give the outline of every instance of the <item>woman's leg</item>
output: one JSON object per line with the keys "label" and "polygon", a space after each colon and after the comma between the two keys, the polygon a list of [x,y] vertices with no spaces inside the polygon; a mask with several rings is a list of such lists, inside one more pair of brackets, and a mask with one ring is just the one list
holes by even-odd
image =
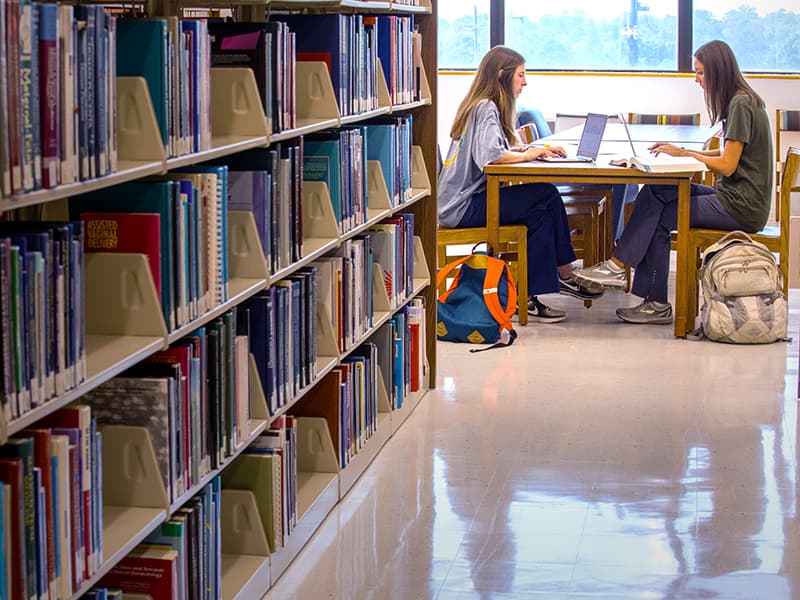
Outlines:
{"label": "woman's leg", "polygon": [[[534,183],[504,187],[500,191],[499,219],[501,224],[525,224],[528,230],[527,242],[528,246],[528,278],[529,294],[534,295],[560,292],[557,267],[570,264],[575,259],[565,210],[560,195],[553,185]],[[459,227],[485,227],[486,207],[486,195],[484,191],[472,197],[469,208],[459,223]]]}
{"label": "woman's leg", "polygon": [[[670,234],[677,226],[677,186],[643,186],[636,200],[635,209],[612,257],[622,264],[636,267],[632,291],[636,295],[648,300],[666,303],[669,269]],[[693,184],[691,188],[690,223],[694,226],[733,230],[741,227],[723,208],[713,187]],[[592,280],[591,269],[579,275],[579,279]],[[612,272],[608,279],[616,277]]]}

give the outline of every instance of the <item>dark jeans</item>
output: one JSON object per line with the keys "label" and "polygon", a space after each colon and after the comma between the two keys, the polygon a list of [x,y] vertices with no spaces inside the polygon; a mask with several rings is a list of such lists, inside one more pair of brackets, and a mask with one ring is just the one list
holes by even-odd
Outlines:
{"label": "dark jeans", "polygon": [[[527,226],[528,266],[528,289],[530,295],[557,293],[559,289],[557,267],[571,263],[576,258],[572,247],[569,226],[561,197],[554,186],[542,182],[508,186],[500,189],[499,218],[500,224],[523,224]],[[472,198],[466,212],[457,227],[484,227],[486,223],[486,191],[475,194]]]}
{"label": "dark jeans", "polygon": [[[633,212],[614,253],[615,258],[636,269],[631,293],[648,300],[667,302],[670,247],[670,233],[677,228],[677,206],[678,190],[677,186],[646,185],[639,191]],[[714,187],[691,184],[691,199],[690,222],[692,226],[728,230],[743,229],[741,225],[727,213],[718,198]]]}

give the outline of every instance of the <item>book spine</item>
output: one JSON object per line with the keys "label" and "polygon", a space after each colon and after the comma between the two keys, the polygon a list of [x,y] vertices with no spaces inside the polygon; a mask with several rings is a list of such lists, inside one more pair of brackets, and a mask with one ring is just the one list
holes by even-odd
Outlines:
{"label": "book spine", "polygon": [[31,19],[30,23],[31,31],[31,75],[30,79],[31,99],[30,105],[32,129],[32,153],[33,189],[40,189],[42,185],[42,159],[41,136],[40,101],[40,71],[39,40],[39,2],[31,2]]}
{"label": "book spine", "polygon": [[11,170],[9,141],[10,135],[9,129],[10,123],[9,88],[8,90],[9,80],[7,53],[8,41],[6,29],[6,0],[0,0],[0,196],[9,196],[12,190],[11,185]]}
{"label": "book spine", "polygon": [[19,0],[19,55],[21,126],[21,150],[22,186],[23,191],[29,191],[34,189],[34,138],[33,104],[32,45],[32,4],[30,0]]}
{"label": "book spine", "polygon": [[58,104],[59,92],[61,86],[59,68],[60,63],[58,41],[58,5],[41,3],[36,5],[39,12],[39,58],[40,74],[39,79],[40,119],[42,135],[42,186],[46,188],[55,187],[59,182],[60,153],[59,142],[60,129]]}
{"label": "book spine", "polygon": [[6,47],[8,80],[8,122],[9,144],[9,159],[11,175],[11,190],[13,194],[23,190],[22,155],[22,119],[21,96],[20,43],[20,7],[19,0],[6,0],[6,27],[7,43]]}

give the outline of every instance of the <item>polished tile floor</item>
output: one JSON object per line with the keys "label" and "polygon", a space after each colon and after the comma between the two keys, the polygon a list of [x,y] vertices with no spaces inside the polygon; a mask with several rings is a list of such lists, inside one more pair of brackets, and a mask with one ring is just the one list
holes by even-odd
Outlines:
{"label": "polished tile floor", "polygon": [[545,297],[551,304],[569,311],[569,319],[558,325],[529,325],[512,348],[471,355],[466,346],[440,342],[437,389],[428,394],[268,595],[268,599],[430,599],[447,600],[492,599],[785,599],[800,598],[800,526],[798,500],[797,338],[800,302],[793,298],[790,328],[794,343],[752,347],[674,340],[671,327],[625,325],[616,320],[614,309],[635,299],[611,291],[589,311],[572,298]]}

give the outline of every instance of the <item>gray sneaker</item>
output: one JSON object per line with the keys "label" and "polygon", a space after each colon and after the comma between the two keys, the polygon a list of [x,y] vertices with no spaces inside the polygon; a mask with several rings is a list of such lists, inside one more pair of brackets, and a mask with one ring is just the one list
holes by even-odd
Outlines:
{"label": "gray sneaker", "polygon": [[563,321],[566,317],[566,313],[564,311],[550,307],[540,302],[536,296],[532,296],[528,303],[528,311],[529,319],[537,322],[556,323]]}
{"label": "gray sneaker", "polygon": [[626,271],[614,272],[607,264],[606,260],[591,267],[573,270],[573,279],[583,286],[589,287],[593,284],[608,288],[614,288],[625,289],[628,283]]}
{"label": "gray sneaker", "polygon": [[659,324],[663,325],[672,323],[673,317],[671,304],[666,303],[659,307],[653,301],[646,300],[634,307],[616,309],[617,316],[622,320],[629,323],[638,324]]}

